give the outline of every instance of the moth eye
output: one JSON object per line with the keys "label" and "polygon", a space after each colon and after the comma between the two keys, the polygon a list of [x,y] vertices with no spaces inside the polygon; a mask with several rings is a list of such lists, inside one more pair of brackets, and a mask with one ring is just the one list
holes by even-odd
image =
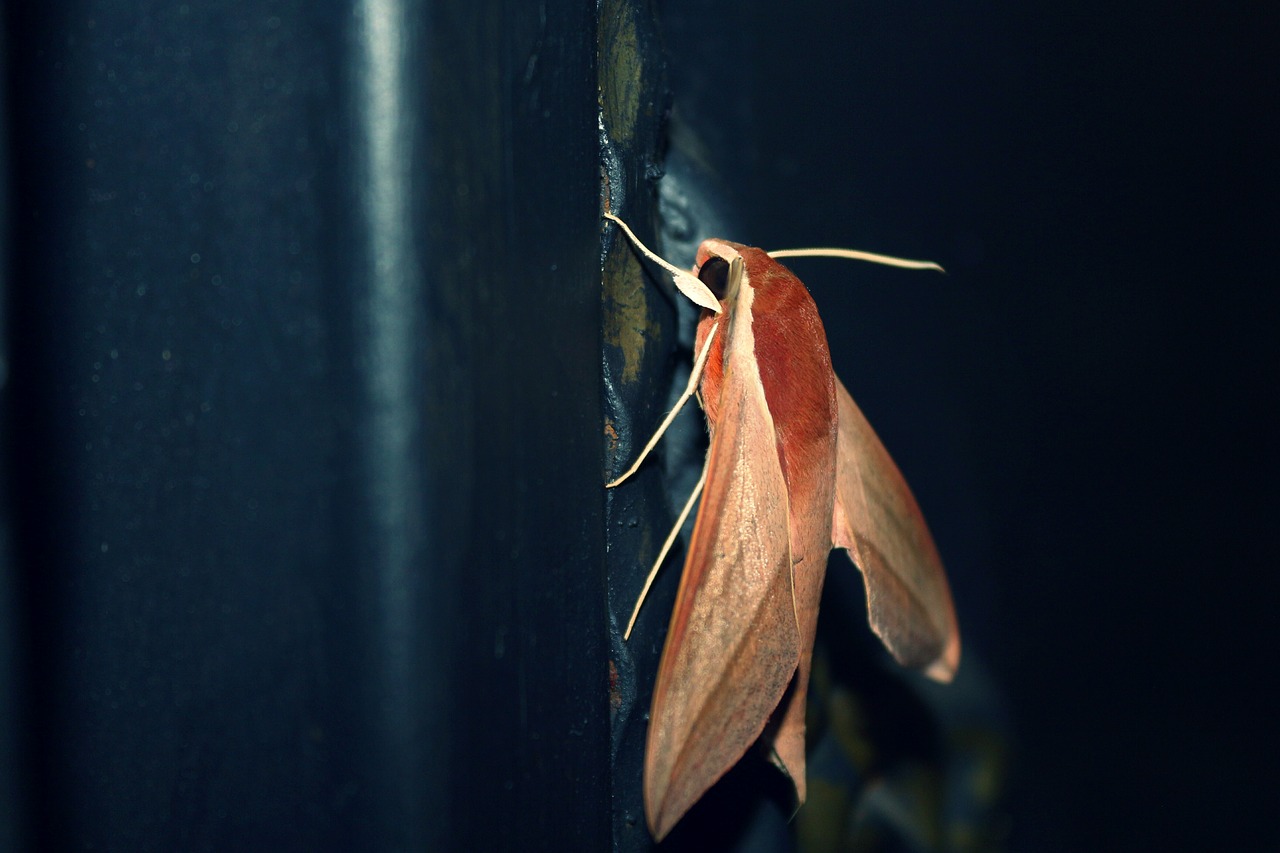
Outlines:
{"label": "moth eye", "polygon": [[707,260],[699,270],[698,277],[712,292],[718,300],[725,300],[728,289],[729,264],[724,260],[718,257],[712,257]]}

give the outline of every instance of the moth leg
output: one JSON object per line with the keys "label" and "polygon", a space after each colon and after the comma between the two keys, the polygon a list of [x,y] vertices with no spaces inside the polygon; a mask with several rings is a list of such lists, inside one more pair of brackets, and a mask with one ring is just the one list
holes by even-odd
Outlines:
{"label": "moth leg", "polygon": [[687,518],[694,504],[702,492],[705,485],[707,474],[707,468],[705,464],[701,476],[665,541],[649,573],[636,603],[624,634],[624,640],[628,640],[643,602],[661,566]]}
{"label": "moth leg", "polygon": [[688,400],[696,391],[714,338],[719,328],[718,324],[713,326],[700,353],[695,361],[688,383],[674,407],[667,415],[631,466],[620,476],[606,484],[606,488],[613,488],[625,481],[636,471],[663,435]]}

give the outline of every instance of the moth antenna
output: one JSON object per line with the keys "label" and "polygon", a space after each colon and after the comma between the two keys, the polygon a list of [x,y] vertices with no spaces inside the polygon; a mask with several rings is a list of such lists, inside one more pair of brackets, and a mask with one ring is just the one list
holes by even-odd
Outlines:
{"label": "moth antenna", "polygon": [[609,212],[604,212],[602,216],[618,225],[638,251],[670,273],[678,290],[696,304],[717,314],[723,313],[723,308],[707,286],[690,272],[675,266],[650,249],[640,240],[623,220]]}
{"label": "moth antenna", "polygon": [[941,266],[934,262],[900,258],[892,256],[850,249],[823,247],[788,249],[771,251],[767,253],[771,258],[814,257],[830,257],[863,261],[907,269],[945,271]]}

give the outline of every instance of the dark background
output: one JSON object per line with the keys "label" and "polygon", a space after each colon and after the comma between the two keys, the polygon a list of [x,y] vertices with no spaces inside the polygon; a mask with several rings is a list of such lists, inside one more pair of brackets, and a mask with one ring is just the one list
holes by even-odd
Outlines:
{"label": "dark background", "polygon": [[[0,534],[0,848],[237,849],[604,849],[611,835],[601,399],[596,36],[590,3],[132,2],[5,5],[3,529]],[[1006,714],[1015,757],[1007,801],[1011,850],[1256,849],[1275,846],[1272,547],[1276,365],[1274,260],[1278,14],[1258,4],[1168,4],[712,3],[656,3],[669,54],[675,117],[707,146],[740,240],[765,246],[844,245],[942,261],[946,279],[816,261],[801,270],[825,317],[837,369],[903,468],[929,516],[955,585],[970,679],[985,675]]]}
{"label": "dark background", "polygon": [[164,0],[80,0],[4,6],[6,382],[3,386],[5,514],[0,606],[0,846],[23,850],[604,850],[610,837],[600,359],[601,299],[595,11],[590,4],[431,3],[370,0],[168,2]]}
{"label": "dark background", "polygon": [[[677,109],[715,145],[736,146],[729,187],[748,232],[724,236],[764,246],[845,245],[938,260],[949,270],[945,281],[810,261],[802,270],[826,322],[836,368],[898,461],[927,511],[955,586],[969,665],[983,665],[1004,694],[1015,750],[1009,797],[1011,850],[1261,849],[1275,845],[1274,629],[1275,402],[1277,379],[1275,248],[1279,14],[1258,4],[784,3],[723,14],[671,9]],[[749,132],[719,142],[716,115],[746,116]]]}

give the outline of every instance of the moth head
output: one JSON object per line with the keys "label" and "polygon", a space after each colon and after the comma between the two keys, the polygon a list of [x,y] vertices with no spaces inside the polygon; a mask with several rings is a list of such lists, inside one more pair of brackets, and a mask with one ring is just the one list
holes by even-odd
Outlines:
{"label": "moth head", "polygon": [[699,262],[696,272],[699,279],[722,304],[732,305],[736,300],[745,276],[745,263],[737,249],[725,242],[717,240],[706,240],[701,246],[698,253]]}

